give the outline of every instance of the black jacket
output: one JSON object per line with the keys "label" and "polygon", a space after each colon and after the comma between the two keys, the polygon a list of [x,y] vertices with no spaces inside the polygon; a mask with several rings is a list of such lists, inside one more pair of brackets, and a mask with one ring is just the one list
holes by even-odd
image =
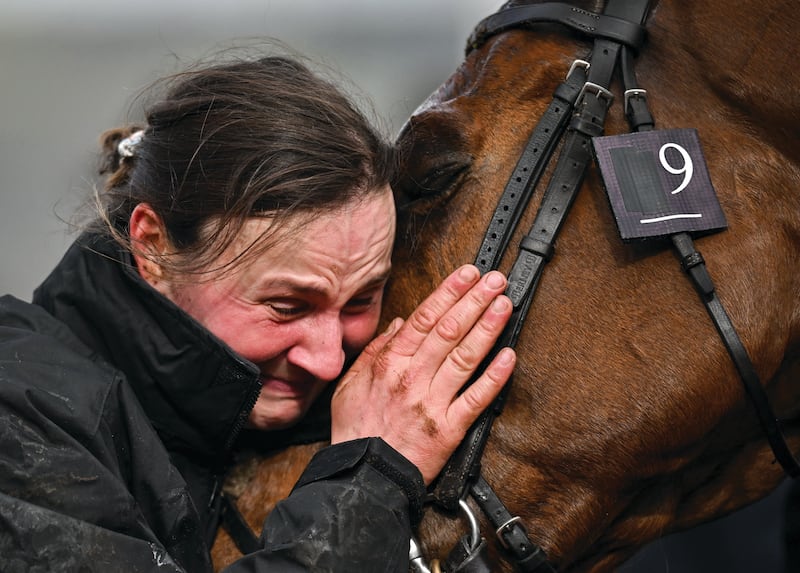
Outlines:
{"label": "black jacket", "polygon": [[[211,570],[205,531],[216,526],[218,517],[211,501],[260,389],[257,370],[140,278],[127,255],[107,240],[87,235],[78,240],[34,295],[33,305],[8,296],[0,298],[0,571],[174,571],[203,572]],[[405,458],[375,437],[325,448],[313,459],[288,499],[280,503],[265,522],[261,549],[231,566],[229,571],[407,571],[409,532],[425,490],[419,473]],[[262,433],[265,443],[281,434]]]}

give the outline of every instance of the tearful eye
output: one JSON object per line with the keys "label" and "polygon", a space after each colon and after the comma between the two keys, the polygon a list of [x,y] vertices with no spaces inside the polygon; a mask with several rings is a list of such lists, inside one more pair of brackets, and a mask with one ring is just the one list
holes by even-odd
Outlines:
{"label": "tearful eye", "polygon": [[348,314],[358,314],[370,311],[373,308],[380,298],[380,291],[368,293],[359,295],[348,301],[343,311]]}
{"label": "tearful eye", "polygon": [[372,305],[373,299],[360,299],[349,302],[345,310],[348,314],[356,314],[367,311]]}
{"label": "tearful eye", "polygon": [[285,319],[293,318],[301,315],[307,311],[309,307],[307,304],[298,301],[288,300],[273,300],[266,303],[266,306],[279,317]]}

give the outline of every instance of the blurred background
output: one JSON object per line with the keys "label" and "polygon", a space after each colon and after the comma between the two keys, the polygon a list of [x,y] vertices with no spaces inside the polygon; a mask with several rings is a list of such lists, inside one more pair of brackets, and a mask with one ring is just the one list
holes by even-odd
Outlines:
{"label": "blurred background", "polygon": [[67,225],[78,205],[89,196],[97,165],[97,142],[100,132],[139,117],[129,113],[134,99],[149,83],[232,46],[249,45],[257,38],[274,38],[345,75],[371,100],[392,136],[412,110],[457,67],[462,58],[465,41],[474,24],[500,6],[498,0],[410,0],[394,3],[371,0],[141,0],[126,3],[117,0],[0,0],[0,197],[0,293],[11,293],[26,300],[74,239]]}
{"label": "blurred background", "polygon": [[[0,1],[0,292],[26,299],[56,263],[75,236],[70,227],[74,212],[90,195],[97,166],[97,142],[100,132],[138,118],[133,99],[151,82],[221,50],[265,37],[276,38],[347,76],[372,103],[392,136],[418,104],[455,70],[462,59],[465,40],[474,25],[499,7],[500,0],[407,0],[396,3],[373,0],[143,0],[128,2],[109,0],[4,0]],[[650,545],[623,568],[626,573],[775,572],[782,571],[781,530],[778,521],[786,491],[785,486],[767,500],[726,519]]]}

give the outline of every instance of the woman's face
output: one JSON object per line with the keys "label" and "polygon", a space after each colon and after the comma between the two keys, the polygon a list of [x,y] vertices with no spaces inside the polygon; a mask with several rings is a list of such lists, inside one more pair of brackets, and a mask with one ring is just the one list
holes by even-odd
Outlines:
{"label": "woman's face", "polygon": [[[317,217],[296,232],[283,235],[277,243],[252,260],[212,281],[193,282],[187,281],[159,282],[157,288],[243,357],[251,361],[260,369],[262,390],[248,421],[252,427],[264,430],[285,428],[298,421],[327,384],[339,376],[346,359],[360,352],[374,335],[378,324],[383,291],[390,269],[395,227],[395,213],[391,190],[387,187],[383,193],[373,195],[354,206]],[[271,224],[271,220],[255,218],[246,224],[231,254],[251,243]]]}

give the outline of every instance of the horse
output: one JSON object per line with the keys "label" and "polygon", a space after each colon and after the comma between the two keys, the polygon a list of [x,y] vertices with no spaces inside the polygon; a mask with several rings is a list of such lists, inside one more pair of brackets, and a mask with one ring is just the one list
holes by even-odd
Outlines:
{"label": "horse", "polygon": [[[502,412],[495,419],[480,462],[481,474],[558,572],[611,572],[651,540],[718,518],[765,497],[785,478],[728,351],[667,239],[622,240],[603,175],[595,163],[588,170],[556,241],[554,254],[543,271],[516,345],[518,362]],[[658,130],[693,128],[701,141],[705,165],[726,221],[726,228],[693,236],[716,289],[778,419],[790,452],[800,452],[800,149],[800,76],[794,69],[799,58],[796,36],[800,18],[791,2],[658,0],[646,13],[647,42],[635,56],[635,71]],[[395,190],[400,210],[393,276],[387,291],[385,317],[406,316],[455,266],[473,261],[495,208],[534,127],[576,61],[584,59],[593,48],[586,36],[554,23],[506,27],[472,45],[459,68],[412,114],[397,138],[405,153],[404,172]],[[256,531],[275,501],[286,494],[307,460],[322,444],[298,446],[256,462],[237,504]],[[422,554],[445,556],[466,528],[464,521],[432,505],[417,532]],[[539,184],[510,244],[519,244],[534,220],[542,195]],[[605,135],[628,133],[624,105],[609,104]],[[512,571],[499,541],[489,537],[491,570]],[[574,2],[574,10],[601,13],[604,2]],[[500,269],[512,273],[515,254],[511,249],[499,262]],[[621,84],[616,76],[607,91],[620,97]],[[686,172],[670,158],[666,162],[681,179]],[[215,563],[224,564],[223,552],[215,547]],[[531,2],[508,2],[499,12]]]}

